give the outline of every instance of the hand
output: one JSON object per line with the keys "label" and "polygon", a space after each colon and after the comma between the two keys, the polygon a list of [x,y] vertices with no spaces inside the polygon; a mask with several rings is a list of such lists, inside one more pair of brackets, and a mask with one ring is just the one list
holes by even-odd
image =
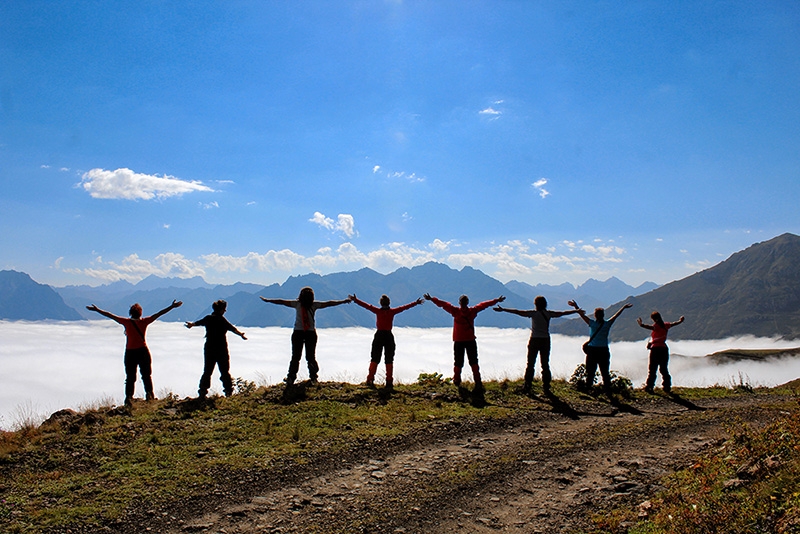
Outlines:
{"label": "hand", "polygon": [[637,321],[638,325],[641,326],[642,326],[643,322],[640,316],[639,318],[638,316]]}
{"label": "hand", "polygon": [[96,305],[92,304],[93,305],[86,306],[86,309],[90,311],[98,312],[99,310],[99,309]]}
{"label": "hand", "polygon": [[247,340],[247,338],[243,332],[238,333],[243,340]]}
{"label": "hand", "polygon": [[416,304],[419,305],[423,304],[423,302],[424,302],[422,298],[421,297],[416,300]]}
{"label": "hand", "polygon": [[623,309],[627,309],[633,307],[633,304],[631,303],[626,303],[623,307]]}
{"label": "hand", "polygon": [[348,296],[348,300],[349,299],[352,301],[356,300],[356,298],[357,298],[355,293],[353,294]]}
{"label": "hand", "polygon": [[172,308],[176,308],[182,306],[182,301],[173,300],[173,302],[171,306]]}
{"label": "hand", "polygon": [[568,302],[568,306],[569,305],[576,309],[576,310],[580,308],[579,307],[576,302],[576,301],[573,300],[569,300]]}
{"label": "hand", "polygon": [[502,307],[498,306],[494,307],[493,310],[497,312],[501,312],[505,310]]}
{"label": "hand", "polygon": [[505,296],[500,296],[497,300],[499,301],[497,302],[502,302],[507,299],[506,298]]}
{"label": "hand", "polygon": [[432,300],[432,298],[430,294],[428,293],[426,293],[422,296],[427,300]]}
{"label": "hand", "polygon": [[186,322],[185,325],[186,328],[190,329],[195,325],[191,322]]}
{"label": "hand", "polygon": [[260,299],[265,302],[270,302],[270,300],[262,296],[260,296]]}

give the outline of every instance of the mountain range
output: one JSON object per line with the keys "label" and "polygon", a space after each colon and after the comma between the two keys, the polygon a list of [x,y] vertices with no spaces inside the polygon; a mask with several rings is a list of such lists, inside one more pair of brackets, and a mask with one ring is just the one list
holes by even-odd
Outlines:
{"label": "mountain range", "polygon": [[[162,320],[173,321],[195,320],[210,312],[210,303],[218,299],[228,300],[228,319],[239,326],[293,326],[293,310],[262,302],[257,296],[294,299],[304,285],[314,287],[317,300],[337,300],[355,292],[362,300],[376,304],[383,293],[390,295],[393,307],[413,301],[427,292],[454,303],[463,292],[469,295],[473,304],[503,295],[507,297],[504,306],[523,309],[532,308],[532,299],[543,294],[552,304],[552,309],[564,309],[569,298],[579,298],[598,305],[655,287],[651,282],[635,289],[614,277],[605,282],[590,280],[577,288],[568,283],[557,286],[531,285],[516,281],[505,284],[471,267],[456,270],[439,263],[431,262],[414,268],[402,268],[386,275],[367,268],[357,271],[324,275],[312,274],[290,277],[284,283],[267,286],[241,283],[212,286],[199,277],[189,279],[149,277],[134,285],[123,281],[96,287],[83,285],[54,288],[33,282],[27,274],[10,271],[0,271],[0,280],[24,279],[29,290],[6,295],[0,290],[0,299],[8,304],[0,318],[36,320],[47,319],[75,320],[80,319],[98,319],[97,315],[85,309],[86,304],[93,304],[124,317],[130,305],[139,301],[147,315],[165,307],[174,299],[183,301],[184,305],[164,316]],[[316,315],[319,327],[374,326],[374,315],[358,306],[350,304],[324,310]],[[450,326],[450,316],[429,302],[397,316],[394,323],[400,326]],[[18,315],[13,302],[42,299],[28,296],[49,291],[58,302],[57,308],[68,312]],[[530,321],[514,315],[487,311],[480,316],[479,325],[501,327],[526,327]]]}
{"label": "mountain range", "polygon": [[[748,334],[769,337],[800,338],[800,236],[787,234],[753,245],[713,267],[660,287],[650,282],[633,288],[615,277],[603,282],[591,279],[577,287],[567,283],[556,286],[511,281],[505,284],[469,266],[456,270],[435,261],[411,268],[402,268],[385,275],[369,269],[325,275],[311,274],[289,277],[284,283],[265,286],[254,284],[211,285],[198,277],[189,279],[148,277],[138,283],[118,282],[97,287],[85,286],[51,287],[34,282],[26,273],[0,270],[0,319],[21,320],[63,320],[98,319],[98,315],[84,309],[90,303],[125,317],[130,304],[138,301],[149,315],[169,305],[173,299],[182,300],[184,305],[164,316],[163,321],[193,321],[209,313],[211,303],[220,298],[228,301],[227,319],[238,326],[292,326],[295,314],[288,308],[261,302],[259,296],[294,300],[303,286],[313,286],[317,300],[335,300],[356,292],[361,299],[376,305],[381,294],[390,295],[393,307],[410,302],[428,292],[437,297],[455,303],[461,294],[468,294],[473,305],[505,294],[505,308],[531,309],[534,296],[545,295],[552,310],[568,309],[566,301],[574,298],[590,314],[596,306],[608,308],[609,315],[625,302],[634,303],[634,308],[625,312],[612,331],[612,340],[642,340],[649,334],[635,323],[636,316],[648,322],[650,311],[659,310],[667,321],[674,321],[684,314],[686,322],[670,331],[670,339],[711,339]],[[353,303],[319,311],[316,321],[319,327],[375,326],[374,315]],[[445,327],[453,324],[449,314],[427,302],[395,317],[396,326]],[[530,321],[514,315],[486,310],[475,321],[480,326],[528,328]],[[551,332],[586,336],[587,326],[579,319],[566,318],[552,321]]]}
{"label": "mountain range", "polygon": [[[786,339],[800,339],[800,236],[787,233],[767,241],[755,244],[734,254],[723,262],[683,279],[665,285],[644,294],[624,299],[609,306],[607,315],[615,312],[626,301],[635,306],[624,312],[613,328],[611,339],[632,341],[642,339],[650,332],[639,327],[635,319],[639,317],[649,324],[651,311],[658,310],[666,322],[677,321],[682,314],[686,321],[669,332],[669,339],[716,339],[734,336],[751,335],[761,337],[780,337]],[[587,328],[580,319],[560,324],[554,331],[572,335],[586,334]]]}

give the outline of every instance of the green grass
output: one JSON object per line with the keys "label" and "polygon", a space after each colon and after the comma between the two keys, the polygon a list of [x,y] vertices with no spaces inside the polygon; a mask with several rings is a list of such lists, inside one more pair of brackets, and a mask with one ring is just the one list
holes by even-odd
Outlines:
{"label": "green grass", "polygon": [[[287,397],[282,387],[257,388],[239,384],[240,393],[229,398],[212,397],[204,402],[170,397],[149,403],[135,402],[131,410],[108,407],[90,409],[66,421],[0,433],[0,532],[33,533],[48,529],[111,524],[135,505],[140,509],[215,490],[220,472],[233,474],[310,461],[313,455],[330,455],[359,448],[365,442],[405,435],[441,421],[504,419],[534,410],[551,411],[553,407],[520,394],[520,381],[486,382],[485,399],[474,399],[467,390],[459,390],[439,375],[425,375],[418,384],[399,385],[391,395],[379,389],[341,383],[324,383],[310,387],[299,386]],[[579,402],[587,398],[561,380],[553,383],[553,390],[564,403]],[[708,395],[736,394],[732,389],[678,389],[685,398],[698,398]],[[475,469],[451,474],[453,487],[477,475]],[[643,392],[633,392],[633,397],[648,398]]]}

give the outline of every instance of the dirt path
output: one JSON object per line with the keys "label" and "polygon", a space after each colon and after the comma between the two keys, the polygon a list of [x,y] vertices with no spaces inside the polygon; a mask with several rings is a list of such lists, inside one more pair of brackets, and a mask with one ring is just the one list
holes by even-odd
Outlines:
{"label": "dirt path", "polygon": [[[188,520],[165,518],[157,530],[175,534],[183,532],[239,533],[338,532],[402,533],[503,532],[550,533],[579,531],[590,526],[590,515],[597,510],[625,503],[636,507],[658,491],[658,478],[674,469],[685,466],[705,448],[724,438],[727,425],[733,421],[764,422],[772,419],[778,396],[753,394],[693,402],[657,395],[635,404],[611,404],[586,397],[581,404],[569,406],[554,399],[538,399],[554,408],[550,411],[534,411],[516,421],[499,423],[493,428],[475,428],[455,422],[441,422],[425,438],[410,443],[400,451],[376,447],[321,468],[308,468],[308,477],[298,472],[290,482],[268,488],[235,504],[200,503]],[[237,500],[223,497],[220,502]]]}

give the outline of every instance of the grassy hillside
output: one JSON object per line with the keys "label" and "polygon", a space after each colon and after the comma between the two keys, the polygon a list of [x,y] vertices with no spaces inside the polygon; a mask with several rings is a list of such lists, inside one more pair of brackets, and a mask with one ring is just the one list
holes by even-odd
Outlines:
{"label": "grassy hillside", "polygon": [[[374,447],[401,447],[443,424],[465,424],[476,431],[484,424],[504,424],[534,411],[551,411],[551,406],[519,394],[520,384],[508,381],[487,383],[486,396],[476,396],[435,375],[421,375],[418,383],[398,386],[394,393],[341,383],[303,384],[287,393],[282,387],[258,388],[239,379],[236,394],[230,398],[182,399],[170,397],[150,403],[136,402],[131,409],[107,406],[80,413],[60,412],[43,424],[0,434],[0,531],[12,533],[96,531],[166,513],[189,500],[242,495],[264,483],[265,472],[273,482],[305,466],[339,462],[353,453]],[[786,412],[786,419],[760,433],[744,432],[727,448],[718,449],[714,458],[700,462],[711,469],[724,461],[728,473],[741,460],[777,453],[781,459],[762,472],[771,476],[755,497],[795,518],[799,509],[800,410],[796,404]],[[718,388],[679,390],[685,400],[748,394],[746,390]],[[676,479],[669,492],[704,484],[711,475],[693,468]],[[555,382],[554,391],[562,405],[588,402],[566,382]],[[743,490],[728,494],[720,490],[708,494],[708,504],[717,508],[731,499],[741,500]],[[612,517],[596,519],[599,531],[631,515],[621,511]],[[665,493],[664,503],[673,503],[684,494]],[[647,397],[641,392],[627,392],[633,402]],[[755,513],[762,504],[752,504],[746,513]],[[787,393],[786,387],[770,391]],[[787,490],[793,482],[795,493]]]}

